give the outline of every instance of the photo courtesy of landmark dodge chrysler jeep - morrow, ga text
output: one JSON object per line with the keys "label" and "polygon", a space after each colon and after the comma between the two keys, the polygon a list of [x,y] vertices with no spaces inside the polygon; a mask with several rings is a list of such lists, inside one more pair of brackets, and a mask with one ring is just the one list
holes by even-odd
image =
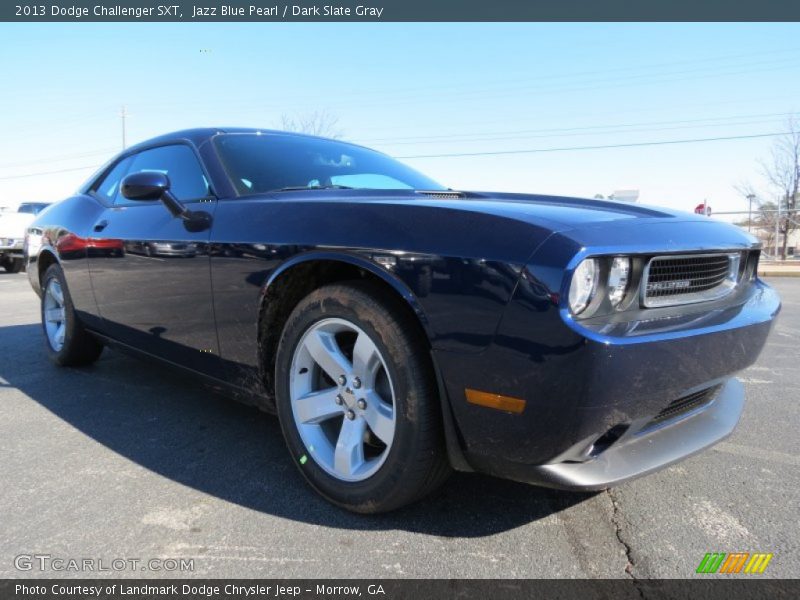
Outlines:
{"label": "photo courtesy of landmark dodge chrysler jeep - morrow, ga text", "polygon": [[39,296],[46,352],[59,365],[85,365],[97,360],[105,346],[159,359],[198,375],[240,399],[277,414],[292,460],[312,487],[330,501],[357,512],[385,512],[421,498],[443,482],[451,470],[477,471],[533,484],[576,490],[599,490],[656,470],[699,451],[731,434],[743,410],[744,392],[734,375],[756,361],[781,305],[775,292],[757,277],[759,243],[736,227],[701,216],[615,202],[534,195],[453,191],[383,154],[340,141],[267,130],[207,128],[175,132],[126,149],[90,178],[78,192],[42,213],[33,224],[37,242],[27,254],[27,273]]}

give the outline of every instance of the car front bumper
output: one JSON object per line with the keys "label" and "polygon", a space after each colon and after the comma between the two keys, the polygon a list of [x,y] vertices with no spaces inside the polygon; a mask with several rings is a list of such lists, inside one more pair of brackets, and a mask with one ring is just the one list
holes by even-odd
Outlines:
{"label": "car front bumper", "polygon": [[[702,450],[730,435],[739,419],[745,401],[741,384],[732,376],[754,363],[766,341],[781,304],[776,293],[762,281],[755,281],[748,293],[735,304],[685,316],[641,321],[595,331],[566,321],[546,304],[520,290],[509,306],[492,345],[483,353],[471,355],[440,352],[436,354],[466,462],[475,470],[515,480],[566,489],[597,490],[649,473]],[[474,389],[524,400],[524,410],[517,414],[468,403],[464,390]],[[685,399],[708,391],[708,399],[686,410],[664,413]]]}
{"label": "car front bumper", "polygon": [[24,257],[23,256],[23,241],[16,241],[12,244],[4,243],[6,241],[0,238],[0,254],[9,255],[20,258]]}
{"label": "car front bumper", "polygon": [[704,407],[657,427],[646,427],[624,436],[595,458],[583,461],[566,461],[540,465],[525,465],[518,463],[505,463],[496,474],[515,480],[554,488],[578,491],[593,491],[605,489],[663,468],[697,453],[728,437],[737,425],[744,406],[744,391],[742,383],[732,377],[722,387],[717,396]]}

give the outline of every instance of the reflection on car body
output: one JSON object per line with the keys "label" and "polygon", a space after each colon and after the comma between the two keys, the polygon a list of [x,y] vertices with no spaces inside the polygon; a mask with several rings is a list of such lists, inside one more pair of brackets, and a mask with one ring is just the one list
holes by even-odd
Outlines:
{"label": "reflection on car body", "polygon": [[197,244],[192,243],[172,242],[161,242],[157,241],[149,242],[127,242],[125,245],[125,250],[130,253],[148,256],[173,257],[195,257],[198,252]]}

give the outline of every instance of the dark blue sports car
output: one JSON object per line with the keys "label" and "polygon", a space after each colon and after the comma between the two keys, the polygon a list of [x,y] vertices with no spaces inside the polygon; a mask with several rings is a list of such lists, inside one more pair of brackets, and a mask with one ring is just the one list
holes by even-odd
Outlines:
{"label": "dark blue sports car", "polygon": [[230,390],[234,396],[277,414],[293,461],[317,492],[342,507],[365,513],[391,510],[418,499],[440,485],[452,469],[478,471],[535,484],[578,490],[598,490],[652,471],[704,449],[732,432],[743,410],[743,388],[733,375],[756,361],[780,307],[778,295],[757,277],[758,243],[739,229],[703,217],[629,204],[545,196],[465,192],[448,189],[383,154],[349,143],[275,131],[239,129],[198,129],[166,135],[123,151],[88,181],[77,194],[41,213],[28,234],[27,273],[39,296],[47,352],[58,365],[84,365],[96,360],[106,345],[169,362]]}

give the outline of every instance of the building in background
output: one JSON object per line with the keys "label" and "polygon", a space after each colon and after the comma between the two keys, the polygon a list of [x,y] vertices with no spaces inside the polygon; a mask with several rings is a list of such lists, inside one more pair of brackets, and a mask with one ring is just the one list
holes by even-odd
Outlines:
{"label": "building in background", "polygon": [[629,202],[633,203],[637,202],[640,194],[639,190],[633,189],[622,189],[620,190],[615,190],[609,197],[610,200],[625,202]]}
{"label": "building in background", "polygon": [[607,196],[598,193],[594,195],[594,199],[609,200],[624,202],[629,202],[633,203],[638,201],[639,195],[639,190],[629,189],[624,189],[620,190],[616,190]]}

